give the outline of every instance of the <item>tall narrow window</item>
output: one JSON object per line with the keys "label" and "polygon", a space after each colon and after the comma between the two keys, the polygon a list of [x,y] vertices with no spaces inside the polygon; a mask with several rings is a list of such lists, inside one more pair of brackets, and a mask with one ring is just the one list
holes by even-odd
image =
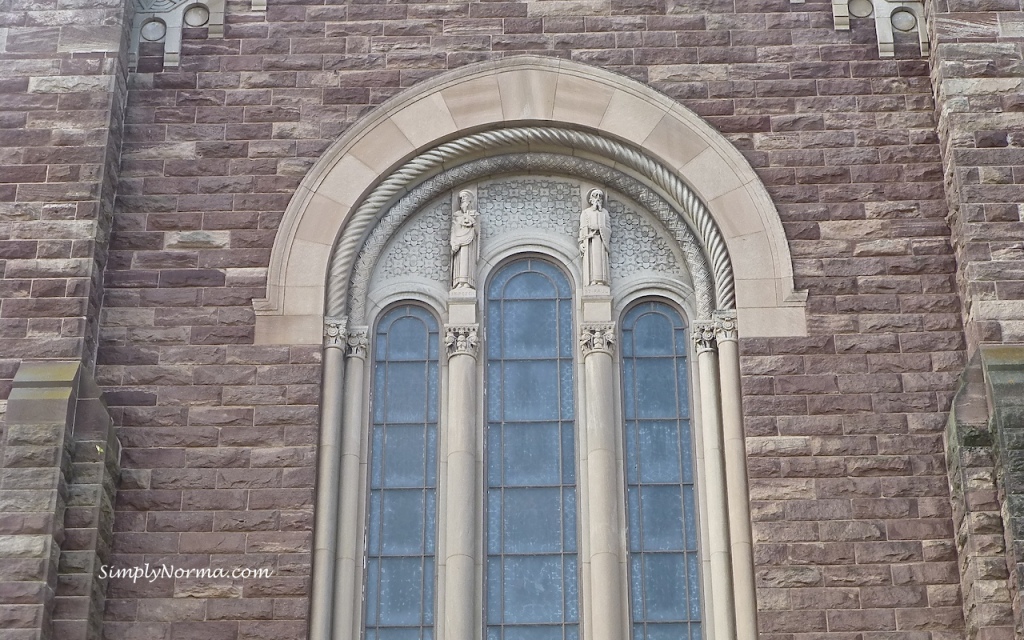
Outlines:
{"label": "tall narrow window", "polygon": [[567,278],[553,265],[537,259],[520,259],[501,269],[488,286],[487,353],[487,557],[486,614],[488,640],[574,640],[578,638],[578,599],[575,452],[573,384],[573,339],[571,290]]}
{"label": "tall narrow window", "polygon": [[634,640],[702,639],[697,513],[694,485],[693,442],[689,412],[686,356],[688,347],[686,327],[679,313],[662,302],[644,302],[627,311],[622,323],[622,346],[625,419],[628,526],[630,561],[630,591]]}
{"label": "tall narrow window", "polygon": [[438,325],[432,315],[420,307],[408,305],[392,309],[379,321],[374,347],[373,402],[368,513],[365,615],[366,640],[430,640],[433,636],[435,566],[438,393]]}

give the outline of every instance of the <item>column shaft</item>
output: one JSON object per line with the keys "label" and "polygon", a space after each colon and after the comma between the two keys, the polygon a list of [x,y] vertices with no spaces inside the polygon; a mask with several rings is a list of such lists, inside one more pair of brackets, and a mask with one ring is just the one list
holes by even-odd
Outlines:
{"label": "column shaft", "polygon": [[325,348],[323,361],[322,395],[318,463],[316,511],[314,535],[312,599],[310,621],[310,640],[329,640],[331,632],[333,593],[334,589],[337,540],[335,529],[337,518],[337,491],[340,474],[340,442],[342,415],[342,387],[344,375],[344,357],[342,345]]}
{"label": "column shaft", "polygon": [[728,491],[729,523],[737,623],[738,640],[757,640],[757,609],[754,573],[745,444],[742,417],[742,398],[738,346],[734,333],[730,339],[723,339],[721,331],[718,339],[720,368],[722,415],[724,440],[725,468]]}
{"label": "column shaft", "polygon": [[732,570],[730,556],[728,510],[719,388],[718,354],[714,349],[714,338],[711,328],[704,330],[698,324],[698,364],[705,467],[706,491],[709,538],[708,542],[711,570],[712,593],[710,599],[716,640],[732,640],[736,638],[736,628],[733,603]]}
{"label": "column shaft", "polygon": [[339,547],[337,555],[333,634],[333,640],[352,640],[360,635],[354,630],[355,610],[362,566],[362,551],[358,539],[363,527],[359,512],[363,458],[362,454],[365,363],[365,344],[350,349],[347,361],[344,391],[344,414],[341,431],[341,474],[335,530]]}
{"label": "column shaft", "polygon": [[448,640],[473,640],[478,636],[475,592],[479,520],[477,512],[478,494],[477,462],[478,436],[476,391],[477,385],[476,356],[460,350],[449,357],[447,484],[448,498],[447,503],[445,559],[445,635]]}
{"label": "column shaft", "polygon": [[589,635],[592,640],[618,640],[623,637],[623,562],[619,512],[618,479],[620,471],[617,461],[617,437],[614,392],[613,360],[610,352],[602,349],[594,349],[585,353],[587,449],[589,498],[589,530],[593,623]]}

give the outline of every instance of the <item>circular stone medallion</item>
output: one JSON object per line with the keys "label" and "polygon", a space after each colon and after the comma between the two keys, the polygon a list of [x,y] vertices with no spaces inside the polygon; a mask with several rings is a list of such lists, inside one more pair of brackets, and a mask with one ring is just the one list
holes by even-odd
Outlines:
{"label": "circular stone medallion", "polygon": [[204,26],[208,23],[210,15],[209,10],[204,6],[200,5],[196,5],[191,7],[185,12],[184,17],[185,24],[190,27],[200,27]]}
{"label": "circular stone medallion", "polygon": [[162,40],[166,34],[166,25],[160,20],[154,19],[145,23],[140,30],[140,34],[142,38],[148,41],[154,42]]}
{"label": "circular stone medallion", "polygon": [[917,18],[912,12],[903,9],[894,11],[891,15],[891,21],[894,28],[902,32],[909,32],[915,29],[917,25]]}

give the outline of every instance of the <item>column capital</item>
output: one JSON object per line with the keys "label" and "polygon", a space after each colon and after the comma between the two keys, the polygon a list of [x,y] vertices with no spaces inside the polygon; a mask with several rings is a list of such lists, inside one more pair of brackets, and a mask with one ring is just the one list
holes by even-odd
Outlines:
{"label": "column capital", "polygon": [[735,310],[718,310],[713,313],[716,337],[719,343],[727,341],[738,342],[737,316]]}
{"label": "column capital", "polygon": [[368,328],[364,327],[358,327],[348,332],[346,342],[345,353],[347,357],[365,359],[368,347]]}
{"label": "column capital", "polygon": [[452,357],[456,355],[469,355],[476,358],[479,344],[478,333],[479,325],[473,324],[471,325],[446,325],[446,331],[445,344],[447,351],[448,357]]}
{"label": "column capital", "polygon": [[698,354],[717,351],[717,345],[715,333],[716,327],[714,322],[704,321],[706,322],[698,322],[693,324],[692,337]]}
{"label": "column capital", "polygon": [[325,316],[323,333],[324,341],[324,348],[333,348],[344,349],[347,336],[348,316]]}
{"label": "column capital", "polygon": [[584,357],[594,352],[602,352],[612,354],[614,349],[614,345],[616,340],[615,326],[614,322],[609,323],[582,323],[580,326],[579,341]]}

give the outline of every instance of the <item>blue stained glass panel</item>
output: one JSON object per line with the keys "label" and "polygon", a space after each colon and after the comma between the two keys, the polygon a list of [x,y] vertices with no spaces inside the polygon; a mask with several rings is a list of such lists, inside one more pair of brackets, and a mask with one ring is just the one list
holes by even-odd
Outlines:
{"label": "blue stained glass panel", "polygon": [[560,553],[562,545],[561,491],[558,487],[546,488],[535,488],[509,488],[504,491],[503,517],[504,537],[503,551],[507,553]]}
{"label": "blue stained glass panel", "polygon": [[503,459],[500,463],[504,468],[505,482],[506,486],[559,485],[560,430],[558,423],[524,423],[504,429]]}
{"label": "blue stained glass panel", "polygon": [[575,473],[572,301],[568,279],[556,267],[541,260],[521,259],[500,268],[487,287],[487,499],[487,524],[486,615],[488,640],[578,640],[578,606]]}
{"label": "blue stained glass panel", "polygon": [[504,564],[504,603],[505,621],[511,623],[561,623],[564,611],[562,593],[563,581],[562,558],[558,555],[506,556]]}
{"label": "blue stained glass panel", "polygon": [[504,421],[555,420],[559,419],[559,393],[557,360],[507,360],[504,364],[504,389],[503,387]]}
{"label": "blue stained glass panel", "polygon": [[385,486],[389,488],[412,487],[422,486],[426,470],[426,459],[423,453],[427,450],[426,433],[422,426],[391,425],[387,429],[384,444],[383,469],[383,481]]}
{"label": "blue stained glass panel", "polygon": [[679,312],[663,302],[643,302],[626,311],[622,324],[627,509],[631,608],[635,640],[675,640],[699,637],[701,614],[700,580],[697,547],[697,512],[694,486],[692,430],[689,421],[686,326]]}
{"label": "blue stained glass panel", "polygon": [[377,640],[429,640],[432,636],[434,601],[434,556],[436,529],[436,493],[439,335],[437,321],[425,310],[415,305],[404,305],[390,310],[381,317],[375,333],[370,444],[370,497],[368,503],[365,605],[365,637]]}

